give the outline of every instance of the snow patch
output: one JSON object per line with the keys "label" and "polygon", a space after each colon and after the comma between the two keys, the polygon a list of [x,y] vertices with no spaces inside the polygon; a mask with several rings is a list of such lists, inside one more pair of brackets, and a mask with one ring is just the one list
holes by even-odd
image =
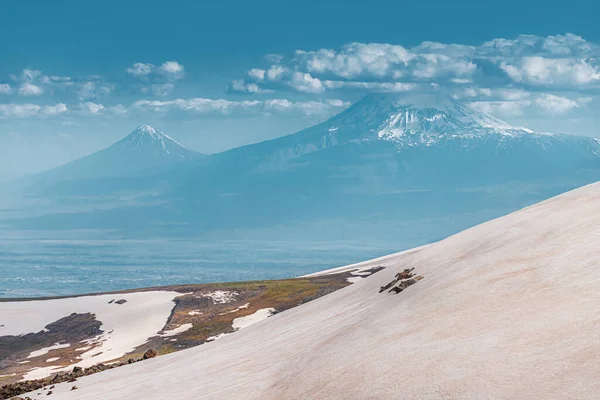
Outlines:
{"label": "snow patch", "polygon": [[[71,298],[0,303],[0,313],[4,327],[0,325],[0,336],[9,335],[22,335],[41,331],[45,326],[73,313],[93,313],[101,324],[102,335],[82,341],[84,345],[78,348],[85,353],[78,356],[79,362],[68,367],[48,367],[32,369],[23,379],[39,379],[54,373],[71,369],[75,366],[85,368],[103,362],[114,360],[134,350],[163,329],[175,304],[173,300],[182,294],[176,292],[160,291],[151,291],[147,292],[128,293],[121,296],[127,302],[117,307],[108,303],[115,295],[82,296],[75,299]],[[64,343],[31,353],[30,358],[45,354],[50,350],[67,347]]]}
{"label": "snow patch", "polygon": [[69,343],[62,344],[58,343],[55,343],[54,345],[31,352],[30,355],[26,358],[33,358],[47,354],[49,351],[54,350],[66,348],[70,347]]}
{"label": "snow patch", "polygon": [[169,337],[177,335],[186,331],[190,329],[193,325],[191,323],[187,323],[171,330],[165,331],[164,331],[157,336],[164,337]]}
{"label": "snow patch", "polygon": [[258,310],[254,313],[250,315],[234,319],[232,323],[232,327],[237,330],[247,327],[265,319],[269,317],[274,314],[275,310],[274,308],[265,308]]}
{"label": "snow patch", "polygon": [[238,294],[237,292],[219,290],[204,294],[200,294],[200,297],[204,297],[211,298],[215,304],[225,304],[235,300],[235,298]]}
{"label": "snow patch", "polygon": [[241,310],[242,309],[247,309],[249,307],[250,303],[247,303],[233,310],[218,314],[221,315],[227,315],[225,314],[235,313]]}

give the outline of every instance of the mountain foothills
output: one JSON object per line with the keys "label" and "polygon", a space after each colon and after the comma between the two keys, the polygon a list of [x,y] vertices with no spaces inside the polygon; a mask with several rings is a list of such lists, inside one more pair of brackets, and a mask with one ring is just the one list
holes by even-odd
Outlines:
{"label": "mountain foothills", "polygon": [[30,198],[40,197],[53,199],[55,206],[65,201],[90,204],[131,195],[137,199],[135,204],[118,202],[105,211],[61,213],[60,218],[50,212],[9,221],[18,227],[141,229],[148,231],[163,231],[169,227],[200,232],[226,228],[264,227],[297,223],[307,228],[324,220],[355,221],[351,224],[340,223],[351,238],[353,226],[364,235],[377,231],[381,221],[397,221],[396,227],[413,239],[410,244],[434,240],[459,230],[600,178],[600,140],[596,138],[535,132],[523,127],[516,127],[452,99],[432,94],[414,96],[373,93],[339,114],[319,124],[294,134],[208,156],[191,151],[166,135],[147,126],[142,126],[113,146],[40,175],[26,190]]}

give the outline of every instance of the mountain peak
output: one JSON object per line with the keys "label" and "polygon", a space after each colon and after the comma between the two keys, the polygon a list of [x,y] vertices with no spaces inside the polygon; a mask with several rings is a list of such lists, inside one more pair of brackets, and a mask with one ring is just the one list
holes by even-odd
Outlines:
{"label": "mountain peak", "polygon": [[158,130],[149,125],[143,124],[138,126],[135,130],[130,133],[129,137],[149,136],[155,139],[159,139],[162,137],[171,139],[169,136]]}
{"label": "mountain peak", "polygon": [[116,144],[125,145],[129,148],[140,152],[144,148],[153,148],[154,152],[163,150],[164,152],[169,153],[172,147],[180,148],[180,149],[191,152],[191,150],[181,144],[166,134],[159,130],[149,125],[143,124],[139,126],[121,141]]}
{"label": "mountain peak", "polygon": [[329,132],[336,132],[338,141],[384,140],[393,142],[400,146],[412,146],[423,145],[428,146],[451,139],[480,137],[489,135],[516,136],[532,133],[530,129],[513,126],[506,122],[485,113],[472,106],[440,93],[408,94],[370,94],[337,116],[325,122]]}

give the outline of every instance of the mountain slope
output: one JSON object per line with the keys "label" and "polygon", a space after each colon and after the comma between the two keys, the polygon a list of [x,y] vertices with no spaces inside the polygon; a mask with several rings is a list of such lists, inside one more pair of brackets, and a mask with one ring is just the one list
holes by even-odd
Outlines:
{"label": "mountain slope", "polygon": [[195,160],[203,155],[187,148],[176,141],[169,136],[147,125],[141,125],[127,136],[109,147],[41,174],[36,179],[54,183],[61,181],[83,179],[114,178],[133,176],[144,171],[150,171],[162,167],[170,167]]}
{"label": "mountain slope", "polygon": [[[478,226],[431,245],[364,263],[363,267],[385,265],[385,270],[339,291],[269,318],[238,333],[195,348],[79,379],[77,391],[69,391],[71,385],[57,385],[53,398],[86,400],[117,399],[139,396],[150,399],[177,398],[216,399],[221,398],[268,399],[334,398],[413,399],[464,398],[523,399],[541,398],[596,399],[600,390],[600,318],[598,312],[600,301],[600,256],[595,246],[600,238],[600,184],[596,183]],[[410,268],[424,278],[396,295],[379,289],[393,280],[396,274]]]}
{"label": "mountain slope", "polygon": [[[79,204],[81,211],[26,218],[10,224],[21,228],[107,228],[171,234],[173,229],[183,236],[225,229],[254,229],[301,226],[291,236],[312,238],[319,234],[323,240],[401,237],[398,241],[400,248],[436,240],[465,228],[574,188],[600,179],[600,143],[595,138],[533,132],[525,128],[515,127],[450,99],[431,95],[416,96],[376,94],[368,96],[341,113],[320,124],[291,135],[205,157],[192,163],[181,163],[119,181],[113,178],[81,179],[70,185],[51,188],[46,192],[75,197],[78,202],[96,201],[92,195],[118,198],[111,210],[88,212],[89,203]],[[151,194],[134,204],[121,201],[119,189]],[[387,230],[380,225],[393,222],[397,228]]]}

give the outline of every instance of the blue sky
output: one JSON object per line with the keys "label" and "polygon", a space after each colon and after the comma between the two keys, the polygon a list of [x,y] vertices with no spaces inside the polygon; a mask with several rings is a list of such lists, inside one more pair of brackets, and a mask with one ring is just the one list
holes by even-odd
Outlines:
{"label": "blue sky", "polygon": [[597,131],[600,102],[597,98],[600,82],[600,31],[597,24],[600,7],[595,1],[572,1],[567,4],[544,1],[360,1],[178,1],[104,1],[100,2],[11,0],[2,2],[0,89],[0,180],[48,168],[105,147],[143,123],[155,126],[196,150],[211,153],[297,131],[337,113],[369,91],[417,92],[439,89],[510,122],[540,130],[599,136]]}

